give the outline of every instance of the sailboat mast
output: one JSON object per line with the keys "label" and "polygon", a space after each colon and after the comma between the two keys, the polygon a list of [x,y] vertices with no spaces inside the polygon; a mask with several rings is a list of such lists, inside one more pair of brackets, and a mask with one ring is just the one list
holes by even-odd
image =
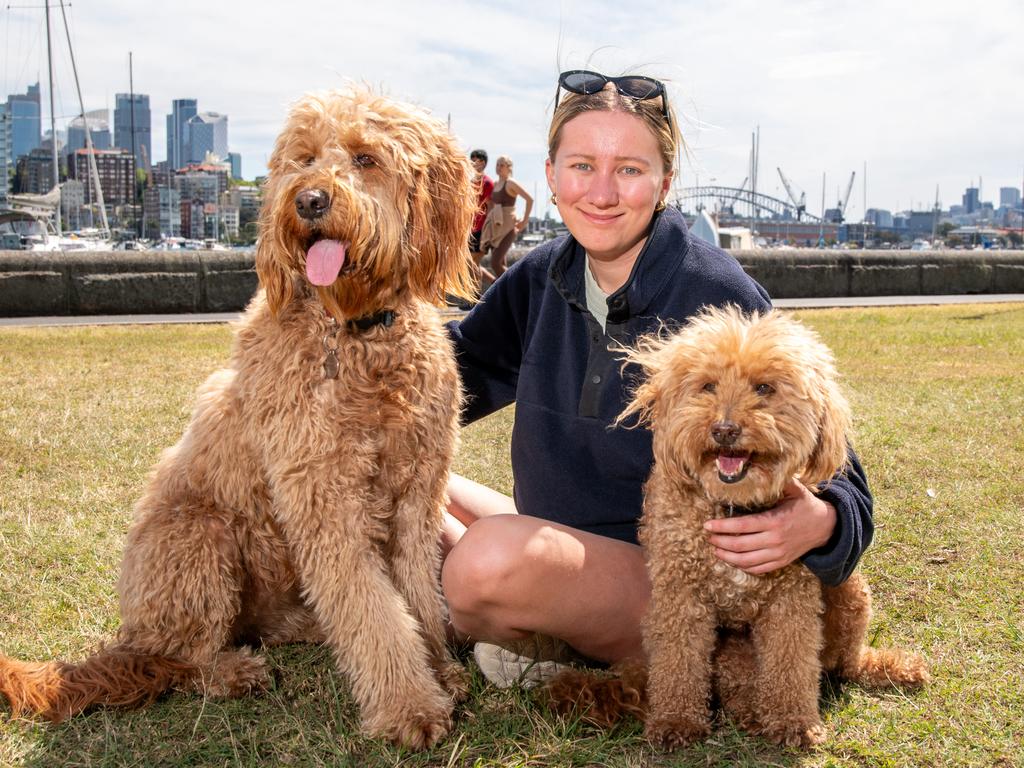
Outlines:
{"label": "sailboat mast", "polygon": [[75,60],[63,0],[59,0],[67,39],[70,58],[85,131],[86,146],[88,154],[90,172],[95,185],[102,226],[102,230],[109,236],[110,231],[105,209],[105,205],[97,168],[94,149],[88,124],[88,119],[85,112]]}
{"label": "sailboat mast", "polygon": [[56,132],[55,127],[54,89],[53,74],[53,60],[50,29],[49,0],[45,0],[44,4],[46,17],[49,87],[50,110],[51,116],[51,155],[53,182],[54,188],[58,190],[58,204],[55,211],[55,230],[57,235],[62,234],[61,219],[61,204],[59,198],[59,167]]}
{"label": "sailboat mast", "polygon": [[[137,157],[136,148],[135,103],[133,84],[132,51],[129,51],[129,84],[130,110],[130,129],[131,133],[132,167],[136,168]],[[133,219],[135,224],[136,236],[141,239],[142,233],[141,221],[138,215],[138,208],[136,176],[134,172],[131,181],[133,212]]]}

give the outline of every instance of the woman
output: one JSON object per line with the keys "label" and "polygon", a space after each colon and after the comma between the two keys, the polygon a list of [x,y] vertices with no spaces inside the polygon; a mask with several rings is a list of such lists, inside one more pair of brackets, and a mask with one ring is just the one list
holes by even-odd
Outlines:
{"label": "woman", "polygon": [[[462,321],[450,325],[468,398],[464,419],[472,421],[515,401],[517,408],[511,448],[515,487],[512,499],[456,475],[450,481],[449,551],[441,578],[455,629],[477,640],[476,656],[486,676],[498,684],[512,684],[520,670],[538,657],[558,658],[531,640],[539,636],[555,637],[588,658],[610,663],[642,653],[640,625],[651,590],[636,535],[644,482],[653,461],[649,431],[610,427],[629,395],[613,345],[626,344],[666,323],[680,323],[704,305],[737,304],[749,311],[768,309],[768,296],[725,252],[689,236],[682,215],[664,205],[675,170],[680,138],[661,82],[641,77],[608,78],[595,72],[563,73],[551,125],[546,173],[553,199],[571,235],[543,245],[515,264]],[[721,560],[754,574],[777,569],[799,558],[826,583],[837,584],[848,576],[872,537],[871,498],[861,467],[851,452],[851,468],[818,497],[792,482],[785,500],[770,512],[716,521],[710,538]],[[550,671],[538,664],[533,673]]]}
{"label": "woman", "polygon": [[[484,224],[481,239],[482,251],[490,250],[490,268],[495,278],[500,277],[506,270],[506,255],[515,239],[527,226],[534,199],[511,177],[513,164],[508,156],[500,156],[496,162],[495,168],[498,178],[491,193],[491,206]],[[516,201],[519,196],[525,200],[525,210],[522,219],[516,219]]]}

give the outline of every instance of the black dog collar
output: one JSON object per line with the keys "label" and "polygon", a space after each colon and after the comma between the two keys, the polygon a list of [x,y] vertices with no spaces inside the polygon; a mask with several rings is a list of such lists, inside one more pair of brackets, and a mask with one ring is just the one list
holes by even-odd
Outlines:
{"label": "black dog collar", "polygon": [[386,328],[392,326],[396,317],[396,312],[392,310],[383,310],[372,315],[365,316],[348,321],[347,324],[352,331],[366,331],[378,325],[380,325]]}
{"label": "black dog collar", "polygon": [[771,504],[750,507],[738,506],[728,502],[719,502],[718,506],[724,513],[724,517],[737,517],[761,513],[775,508],[782,499]]}

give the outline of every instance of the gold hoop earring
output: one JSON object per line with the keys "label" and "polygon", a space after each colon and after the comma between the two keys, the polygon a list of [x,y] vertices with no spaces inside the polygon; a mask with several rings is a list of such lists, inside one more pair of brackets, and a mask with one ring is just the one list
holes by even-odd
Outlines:
{"label": "gold hoop earring", "polygon": [[666,207],[666,204],[664,200],[660,200],[656,205],[654,210],[657,212],[663,211]]}
{"label": "gold hoop earring", "polygon": [[550,202],[557,207],[558,203],[556,194],[552,193],[550,197]]}

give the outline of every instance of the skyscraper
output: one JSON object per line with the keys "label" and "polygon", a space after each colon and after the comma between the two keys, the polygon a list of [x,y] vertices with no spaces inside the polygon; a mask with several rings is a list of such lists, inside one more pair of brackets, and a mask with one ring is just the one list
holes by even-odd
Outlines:
{"label": "skyscraper", "polygon": [[9,169],[12,163],[10,152],[11,145],[10,136],[10,121],[6,104],[0,104],[0,203],[5,203],[9,192]]}
{"label": "skyscraper", "polygon": [[1019,189],[1015,187],[1000,187],[1000,206],[1005,207],[1014,208],[1019,207],[1021,200],[1021,193]]}
{"label": "skyscraper", "polygon": [[[104,150],[111,148],[111,137],[109,123],[109,112],[105,109],[97,109],[85,113],[93,149]],[[80,115],[69,122],[67,132],[67,142],[63,151],[67,154],[86,148],[85,121]]]}
{"label": "skyscraper", "polygon": [[227,159],[228,151],[228,116],[213,112],[204,112],[196,115],[188,121],[188,126],[190,146],[190,160],[194,163],[199,163],[203,161],[207,153],[211,153],[222,160]]}
{"label": "skyscraper", "polygon": [[26,155],[41,144],[41,122],[40,89],[38,81],[35,85],[29,85],[25,94],[11,94],[8,98],[8,113],[11,124],[10,130],[11,138],[10,158],[12,162],[22,155]]}
{"label": "skyscraper", "polygon": [[[132,128],[134,120],[135,141],[134,146],[137,167],[141,168],[152,163],[151,128],[151,115],[148,95],[118,93],[116,97],[116,104],[114,114],[114,147],[132,150]],[[134,108],[134,118],[132,113]]]}
{"label": "skyscraper", "polygon": [[177,99],[172,102],[172,113],[167,115],[167,160],[169,167],[173,170],[180,169],[189,163],[191,155],[189,148],[189,128],[188,121],[197,114],[197,99]]}
{"label": "skyscraper", "polygon": [[968,187],[965,192],[962,198],[962,202],[966,213],[969,214],[973,213],[980,208],[980,202],[979,189],[976,187]]}

